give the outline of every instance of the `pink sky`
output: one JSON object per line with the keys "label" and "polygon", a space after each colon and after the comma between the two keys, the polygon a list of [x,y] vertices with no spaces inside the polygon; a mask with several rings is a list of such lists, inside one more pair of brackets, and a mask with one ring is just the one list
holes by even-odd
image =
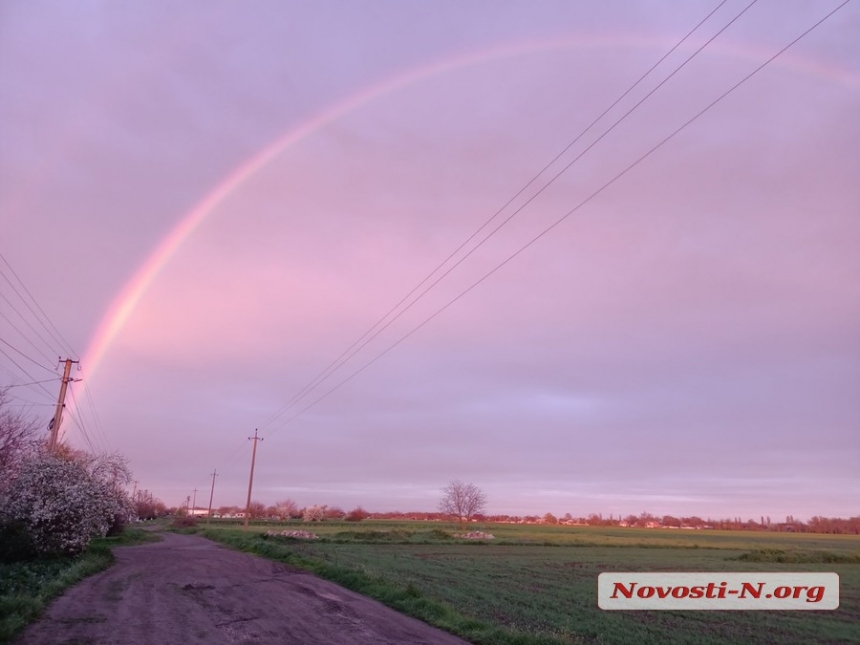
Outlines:
{"label": "pink sky", "polygon": [[[199,501],[208,501],[209,473],[218,468],[215,505],[244,503],[253,430],[261,428],[254,498],[394,510],[434,510],[442,486],[455,477],[485,488],[491,513],[662,513],[714,516],[857,515],[860,486],[860,217],[860,11],[850,3],[565,221],[392,350],[304,412],[294,416],[403,337],[840,4],[762,1],[751,8],[468,259],[295,407],[272,417],[496,211],[719,3],[624,2],[608,8],[592,3],[257,3],[253,12],[228,3],[51,4],[6,2],[0,9],[0,251],[83,362],[64,436],[77,447],[120,451],[129,458],[140,486],[176,506],[197,487]],[[58,384],[22,385],[52,375],[60,344],[29,329],[42,327],[0,277],[0,337],[24,354],[0,355],[0,385],[13,385],[14,404],[48,422]],[[553,176],[748,3],[730,1],[552,168]]]}

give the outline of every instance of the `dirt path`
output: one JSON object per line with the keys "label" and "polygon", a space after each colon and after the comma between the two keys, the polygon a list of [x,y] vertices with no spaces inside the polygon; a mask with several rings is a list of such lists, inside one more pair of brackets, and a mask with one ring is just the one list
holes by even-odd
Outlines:
{"label": "dirt path", "polygon": [[56,600],[39,622],[28,627],[16,645],[151,645],[288,644],[375,645],[388,644],[465,645],[465,641],[408,617],[367,598],[316,577],[258,557],[229,550],[197,536],[164,533],[162,542],[115,549],[117,563],[106,571],[85,580]]}

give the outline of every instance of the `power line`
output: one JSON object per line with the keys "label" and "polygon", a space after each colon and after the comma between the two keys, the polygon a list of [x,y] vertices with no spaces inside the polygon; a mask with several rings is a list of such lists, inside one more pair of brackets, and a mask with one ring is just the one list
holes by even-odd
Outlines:
{"label": "power line", "polygon": [[[77,418],[73,418],[77,426],[80,428],[92,450],[92,444],[88,435],[88,429],[84,419],[84,415],[82,409],[77,402],[73,387],[69,387],[68,390],[72,400],[73,405]],[[67,409],[66,412],[71,416],[71,411]]]}
{"label": "power line", "polygon": [[[0,347],[0,352],[10,360],[18,369],[35,382],[37,380],[18,363],[7,353]],[[46,392],[50,396],[52,395],[45,389],[43,385],[39,384],[39,388]]]}
{"label": "power line", "polygon": [[9,343],[5,339],[0,338],[0,342],[1,342],[24,358],[31,362],[35,365],[51,373],[54,370],[49,369]]}
{"label": "power line", "polygon": [[0,387],[0,389],[4,389],[4,390],[9,388],[36,385],[55,381],[60,380],[58,376],[57,378],[31,382],[29,383],[21,383]]}
{"label": "power line", "polygon": [[[50,407],[55,404],[49,403],[41,403],[28,400],[14,394],[6,394],[9,398],[21,401],[26,404],[37,406],[45,406]],[[5,391],[5,388],[2,389]]]}
{"label": "power line", "polygon": [[52,338],[62,346],[65,345],[65,349],[71,354],[78,358],[77,353],[71,347],[47,315],[5,257],[0,252],[0,260],[7,266],[18,282],[30,298],[33,303],[53,330],[49,329],[34,311],[1,269],[0,272],[16,293]]}
{"label": "power line", "polygon": [[[614,101],[607,107],[548,163],[536,174],[500,208],[468,237],[421,281],[337,358],[283,406],[261,424],[263,428],[285,413],[299,401],[321,384],[396,320],[440,281],[482,245],[514,216],[521,211],[585,153],[579,156],[545,184],[497,228],[481,240],[461,259],[378,331],[374,332],[378,327],[448,263],[541,177],[615,107],[649,76],[673,53],[710,19],[728,0],[723,0],[664,54]],[[635,105],[634,110],[678,71],[679,67]],[[247,444],[243,441],[223,463],[232,462]],[[718,35],[743,14],[757,0],[753,0],[745,9],[719,31]],[[686,60],[684,65],[713,40],[715,35]],[[631,113],[631,109],[611,126],[607,132],[615,127]],[[595,146],[595,141],[586,151]]]}
{"label": "power line", "polygon": [[[84,438],[91,447],[90,439],[100,451],[107,452],[104,443],[99,436],[95,428],[89,425],[86,420],[83,407],[78,404],[78,400],[75,394],[75,388],[70,386],[69,391],[75,411],[79,417],[74,421],[84,434]],[[92,432],[92,437],[88,436]]]}
{"label": "power line", "polygon": [[237,445],[235,449],[229,454],[229,456],[222,460],[218,467],[221,467],[223,471],[225,466],[231,465],[236,462],[239,455],[244,452],[247,448],[247,441],[243,440],[241,444]]}
{"label": "power line", "polygon": [[[54,346],[52,346],[26,318],[10,300],[0,291],[0,296],[29,328],[50,351],[58,355],[61,353],[56,350]],[[4,318],[12,324],[8,317],[3,315]],[[24,336],[24,334],[16,327],[14,328]]]}
{"label": "power line", "polygon": [[379,327],[384,321],[416,292],[523,193],[664,61],[724,5],[727,0],[723,0],[641,76],[524,186],[472,234],[378,321],[308,384],[261,424],[265,427],[290,409],[325,381],[404,314],[425,295],[444,279],[516,216],[648,99],[704,49],[753,6],[759,0],[753,0],[710,38],[706,41],[660,82],[613,123],[598,137],[490,232],[385,324]]}
{"label": "power line", "polygon": [[463,291],[414,328],[342,381],[283,422],[279,427],[284,427],[312,407],[319,403],[410,337],[439,315],[474,289],[567,219],[663,146],[777,58],[850,2],[852,0],[844,0],[843,2],[724,92],[675,130],[656,144],[574,207]]}
{"label": "power line", "polygon": [[98,451],[93,444],[86,430],[82,421],[79,421],[78,417],[70,410],[66,410],[66,414],[72,419],[75,424],[79,429],[87,445],[92,453],[97,453]]}
{"label": "power line", "polygon": [[109,448],[110,444],[107,439],[107,433],[105,430],[95,406],[93,398],[90,392],[90,389],[84,380],[84,393],[94,420],[95,420],[95,425],[96,433],[100,436],[101,440],[105,447],[105,450]]}
{"label": "power line", "polygon": [[13,407],[17,407],[29,409],[35,406],[43,406],[50,407],[52,404],[42,403],[36,403],[28,401],[21,400],[23,403],[4,403],[4,406]]}
{"label": "power line", "polygon": [[[41,356],[50,363],[52,360],[24,334],[10,318],[1,312],[0,313],[0,317],[4,318],[21,337]],[[5,299],[7,299],[1,293],[0,295]]]}

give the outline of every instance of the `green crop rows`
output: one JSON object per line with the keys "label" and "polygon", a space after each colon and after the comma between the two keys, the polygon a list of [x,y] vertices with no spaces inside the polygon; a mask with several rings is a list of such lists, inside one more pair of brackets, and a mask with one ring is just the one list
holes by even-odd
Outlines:
{"label": "green crop rows", "polygon": [[[610,528],[485,525],[478,527],[497,536],[492,542],[472,543],[454,538],[455,526],[373,522],[360,525],[300,526],[318,532],[320,540],[305,541],[266,537],[255,531],[209,528],[205,535],[236,547],[306,568],[479,643],[860,643],[860,537],[705,531],[637,530]],[[656,612],[604,612],[596,606],[597,575],[605,571],[836,571],[841,577],[841,604],[837,611]]]}

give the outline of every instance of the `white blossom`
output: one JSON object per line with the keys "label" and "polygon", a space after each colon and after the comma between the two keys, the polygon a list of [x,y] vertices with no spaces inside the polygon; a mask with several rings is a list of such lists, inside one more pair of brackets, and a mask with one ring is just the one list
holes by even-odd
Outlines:
{"label": "white blossom", "polygon": [[7,520],[21,523],[29,535],[37,552],[44,554],[77,554],[85,549],[92,538],[105,536],[118,520],[126,520],[132,508],[130,501],[120,485],[123,478],[105,474],[115,471],[104,467],[104,460],[96,457],[62,456],[45,452],[37,452],[22,460],[0,503],[0,516]]}

